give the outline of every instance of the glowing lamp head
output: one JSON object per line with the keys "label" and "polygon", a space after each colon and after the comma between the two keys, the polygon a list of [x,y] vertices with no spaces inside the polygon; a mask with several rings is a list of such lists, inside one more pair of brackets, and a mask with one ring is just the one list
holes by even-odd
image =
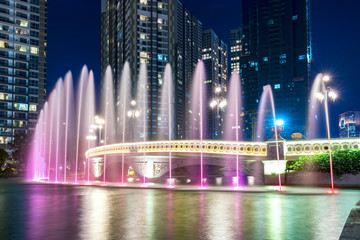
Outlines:
{"label": "glowing lamp head", "polygon": [[215,90],[216,93],[220,93],[221,91],[221,87],[216,87]]}
{"label": "glowing lamp head", "polygon": [[324,75],[323,77],[323,81],[326,82],[328,82],[330,80],[330,76],[328,75]]}
{"label": "glowing lamp head", "polygon": [[136,104],[136,101],[135,100],[131,100],[130,104],[133,106],[137,105]]}
{"label": "glowing lamp head", "polygon": [[220,102],[219,107],[222,108],[223,108],[227,105],[227,101],[225,100],[224,100]]}
{"label": "glowing lamp head", "polygon": [[217,105],[217,101],[216,100],[212,100],[210,104],[210,107],[213,108]]}
{"label": "glowing lamp head", "polygon": [[330,98],[331,99],[334,101],[336,100],[337,96],[337,94],[332,90],[330,90],[328,94],[328,95]]}
{"label": "glowing lamp head", "polygon": [[136,118],[140,116],[140,112],[136,110],[134,114],[134,115]]}
{"label": "glowing lamp head", "polygon": [[127,113],[128,118],[129,117],[132,117],[132,111],[130,109]]}
{"label": "glowing lamp head", "polygon": [[320,92],[319,91],[316,95],[316,98],[320,101],[322,102],[324,100],[325,96]]}
{"label": "glowing lamp head", "polygon": [[105,121],[97,116],[95,118],[95,123],[99,125],[102,125],[106,122]]}
{"label": "glowing lamp head", "polygon": [[279,119],[280,120],[276,120],[275,123],[276,126],[283,126],[284,125],[284,121]]}

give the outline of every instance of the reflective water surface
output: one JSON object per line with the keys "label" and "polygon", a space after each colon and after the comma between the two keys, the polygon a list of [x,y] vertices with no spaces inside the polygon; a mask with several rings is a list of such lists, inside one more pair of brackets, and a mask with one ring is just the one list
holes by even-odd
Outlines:
{"label": "reflective water surface", "polygon": [[130,189],[37,184],[28,184],[5,180],[0,180],[0,239],[327,239],[338,239],[350,210],[360,198],[360,191],[354,190],[342,190],[336,195],[304,195],[269,193],[211,192],[191,191],[172,191],[157,189]]}

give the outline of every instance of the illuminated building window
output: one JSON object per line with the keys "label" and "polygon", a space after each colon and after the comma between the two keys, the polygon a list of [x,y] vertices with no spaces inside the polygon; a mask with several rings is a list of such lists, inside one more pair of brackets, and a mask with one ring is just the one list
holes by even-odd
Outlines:
{"label": "illuminated building window", "polygon": [[22,21],[24,20],[20,21],[20,26],[24,27],[28,27],[28,22],[26,21]]}
{"label": "illuminated building window", "polygon": [[280,89],[281,85],[279,84],[275,84],[274,87],[274,89]]}
{"label": "illuminated building window", "polygon": [[143,58],[150,58],[149,54],[146,52],[140,52],[140,57]]}
{"label": "illuminated building window", "polygon": [[263,61],[266,62],[268,61],[268,57],[263,57]]}
{"label": "illuminated building window", "polygon": [[38,54],[39,51],[38,48],[34,47],[30,47],[30,52],[33,54]]}
{"label": "illuminated building window", "polygon": [[5,48],[5,42],[4,41],[0,41],[0,48]]}
{"label": "illuminated building window", "polygon": [[163,24],[163,19],[162,18],[158,18],[157,23],[162,24]]}
{"label": "illuminated building window", "polygon": [[144,5],[148,5],[148,0],[140,0],[140,4]]}
{"label": "illuminated building window", "polygon": [[149,36],[145,34],[140,34],[140,39],[149,39]]}
{"label": "illuminated building window", "polygon": [[14,103],[14,109],[24,111],[28,111],[28,104],[20,103]]}
{"label": "illuminated building window", "polygon": [[36,112],[37,110],[37,105],[35,105],[31,104],[29,107],[29,111]]}
{"label": "illuminated building window", "polygon": [[157,60],[163,60],[163,55],[162,54],[158,54],[157,58],[159,59]]}
{"label": "illuminated building window", "polygon": [[16,50],[23,52],[28,52],[28,47],[27,47],[23,45],[16,45]]}
{"label": "illuminated building window", "polygon": [[140,15],[140,20],[143,21],[149,21],[149,17],[144,15]]}
{"label": "illuminated building window", "polygon": [[299,55],[298,59],[301,60],[302,60],[306,59],[306,55]]}
{"label": "illuminated building window", "polygon": [[146,59],[142,58],[140,58],[140,63],[144,63],[148,64],[150,62]]}
{"label": "illuminated building window", "polygon": [[163,4],[159,2],[158,4],[158,8],[163,8]]}
{"label": "illuminated building window", "polygon": [[298,18],[297,14],[296,16],[295,14],[293,17],[292,15],[292,20],[297,20]]}

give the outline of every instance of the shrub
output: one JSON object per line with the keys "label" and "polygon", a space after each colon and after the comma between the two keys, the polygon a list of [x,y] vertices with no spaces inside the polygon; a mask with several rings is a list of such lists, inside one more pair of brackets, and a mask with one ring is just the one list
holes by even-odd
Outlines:
{"label": "shrub", "polygon": [[[360,171],[360,150],[338,150],[332,152],[332,156],[333,172],[335,176],[340,177],[344,174],[352,174],[357,175]],[[287,165],[287,170],[304,171],[318,172],[322,172],[329,173],[330,171],[330,164],[329,153],[324,154],[318,154],[310,156],[300,156],[297,160],[289,162]]]}

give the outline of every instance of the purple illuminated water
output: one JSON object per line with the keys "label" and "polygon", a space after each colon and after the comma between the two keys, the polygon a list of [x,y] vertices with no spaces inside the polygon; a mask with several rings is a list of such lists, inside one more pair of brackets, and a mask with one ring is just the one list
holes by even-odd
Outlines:
{"label": "purple illuminated water", "polygon": [[[94,132],[94,129],[90,128],[95,124],[95,94],[94,79],[94,75],[92,71],[90,71],[87,85],[85,107],[84,112],[86,117],[85,122],[85,128],[85,133],[87,129],[88,130],[88,134],[86,138],[88,142],[87,146],[87,150],[88,149],[95,146],[95,139],[91,139],[88,137],[92,137],[96,136]],[[90,182],[90,159],[87,159],[87,179],[88,185]]]}
{"label": "purple illuminated water", "polygon": [[207,129],[207,127],[204,123],[204,111],[206,108],[205,104],[207,103],[206,99],[205,84],[206,79],[205,78],[205,69],[203,61],[199,61],[196,67],[193,77],[192,81],[191,102],[191,114],[189,115],[190,119],[190,123],[191,139],[200,139],[200,185],[202,189],[204,186],[204,177],[203,150],[203,146],[202,142],[204,134],[204,129]]}
{"label": "purple illuminated water", "polygon": [[[105,75],[104,84],[102,90],[102,109],[104,112],[104,118],[105,122],[104,127],[104,145],[114,143],[115,137],[115,118],[114,97],[113,77],[111,69],[109,65],[106,70]],[[106,165],[107,157],[108,156],[104,155],[103,160],[103,184],[106,184],[106,169],[107,171]]]}
{"label": "purple illuminated water", "polygon": [[[120,93],[119,97],[118,110],[118,129],[121,129],[121,135],[122,143],[125,143],[126,134],[126,130],[128,121],[127,111],[133,111],[131,110],[130,109],[130,102],[132,98],[131,93],[130,71],[130,67],[128,62],[125,62],[121,77],[120,87],[119,91]],[[121,185],[124,185],[124,166],[125,158],[124,153],[122,153],[121,174]],[[130,138],[127,139],[130,140]]]}
{"label": "purple illuminated water", "polygon": [[[147,102],[148,97],[148,93],[147,72],[146,64],[141,64],[140,67],[139,75],[137,85],[137,94],[136,101],[140,111],[138,130],[139,130],[139,140],[145,142],[147,138],[147,127],[148,111],[147,113],[148,105],[147,107],[148,101]],[[143,155],[143,186],[146,186],[147,165],[146,158],[146,154],[144,150]]]}
{"label": "purple illuminated water", "polygon": [[78,167],[79,157],[79,153],[80,133],[81,127],[80,123],[86,119],[82,119],[82,116],[84,116],[82,112],[83,104],[84,90],[86,87],[86,83],[88,76],[88,70],[86,66],[84,66],[81,73],[79,87],[78,92],[78,96],[77,103],[78,101],[77,114],[77,128],[76,145],[75,164],[75,179],[74,183],[77,184],[78,182],[78,172],[79,168]]}
{"label": "purple illuminated water", "polygon": [[264,129],[263,124],[264,126],[264,121],[266,109],[268,101],[270,101],[271,108],[272,112],[273,122],[275,133],[276,152],[278,163],[278,177],[279,191],[282,191],[281,184],[280,163],[279,151],[278,138],[276,122],[276,118],[275,105],[274,98],[272,90],[271,85],[266,85],[262,93],[259,106],[258,113],[256,137],[262,139]]}
{"label": "purple illuminated water", "polygon": [[[120,142],[143,141],[150,141],[148,128],[151,124],[158,124],[159,140],[173,140],[174,104],[175,98],[174,79],[170,64],[166,66],[163,78],[158,80],[158,84],[162,86],[158,91],[161,96],[150,96],[148,91],[151,86],[147,77],[147,69],[145,64],[141,64],[137,81],[131,80],[129,63],[125,63],[119,83],[119,89],[114,89],[114,81],[111,68],[107,67],[102,84],[99,114],[104,120],[103,128],[92,128],[95,123],[95,98],[94,75],[92,71],[89,72],[86,66],[82,69],[76,93],[74,96],[72,74],[68,71],[63,82],[60,78],[39,117],[39,122],[36,128],[35,142],[32,154],[32,167],[34,171],[32,177],[36,180],[46,179],[50,182],[70,182],[77,183],[81,182],[102,181],[104,185],[115,176],[118,183],[122,185],[126,184],[126,177],[125,163],[129,163],[124,154],[121,154],[121,168],[112,167],[117,159],[109,155],[105,155],[96,159],[85,159],[85,151],[98,145],[107,145]],[[203,150],[203,140],[207,130],[207,121],[205,111],[209,109],[205,85],[206,84],[204,63],[200,61],[195,69],[191,84],[188,88],[190,92],[190,102],[185,102],[191,106],[187,111],[189,132],[191,139],[200,140],[199,158],[200,172],[200,186],[205,187],[205,174]],[[243,130],[241,82],[238,73],[232,73],[228,90],[225,124],[225,139],[231,141],[241,141]],[[152,156],[147,156],[144,150],[134,167],[137,173],[141,175],[141,181],[143,185],[147,185],[147,177],[152,174],[154,165],[147,163]],[[264,92],[260,104],[260,113],[259,124],[263,122],[266,103],[265,99],[271,99],[274,120],[275,122],[275,108],[272,95],[271,88],[267,87]],[[236,159],[236,178],[235,187],[242,187],[244,184],[239,176],[243,169],[238,153]],[[161,99],[157,107],[159,111],[157,122],[153,123],[152,114],[154,110],[149,108],[149,99],[153,101]],[[169,186],[173,185],[173,158],[170,147],[168,154],[169,172]],[[95,174],[98,165],[102,166],[101,173]],[[258,125],[259,134],[263,129],[263,125]],[[90,140],[89,136],[97,136],[97,140]],[[136,102],[133,106],[131,103],[135,96]],[[134,97],[132,89],[137,90]],[[128,112],[137,110],[136,114]],[[120,164],[120,155],[118,160]]]}
{"label": "purple illuminated water", "polygon": [[71,114],[72,111],[71,106],[74,101],[73,96],[73,81],[71,72],[68,72],[65,77],[64,83],[65,87],[65,94],[66,98],[65,102],[66,106],[65,111],[65,120],[64,124],[65,126],[64,147],[64,151],[63,172],[63,182],[66,183],[67,181],[67,169],[68,163],[67,165],[68,153],[68,134],[70,122],[69,120],[73,117]]}
{"label": "purple illuminated water", "polygon": [[[225,136],[226,140],[238,142],[242,138],[243,126],[243,122],[241,116],[242,112],[241,87],[241,82],[239,74],[235,70],[231,76],[228,95],[228,101],[226,113]],[[239,156],[237,150],[236,159],[236,187],[244,186],[239,177],[240,166],[239,165]]]}
{"label": "purple illuminated water", "polygon": [[[173,111],[173,83],[172,72],[170,64],[166,64],[161,91],[161,96],[160,113],[159,117],[161,118],[160,123],[159,136],[159,140],[165,140],[167,135],[167,140],[172,140],[172,133]],[[172,182],[172,161],[171,144],[169,144],[169,183],[168,187],[173,187]]]}

